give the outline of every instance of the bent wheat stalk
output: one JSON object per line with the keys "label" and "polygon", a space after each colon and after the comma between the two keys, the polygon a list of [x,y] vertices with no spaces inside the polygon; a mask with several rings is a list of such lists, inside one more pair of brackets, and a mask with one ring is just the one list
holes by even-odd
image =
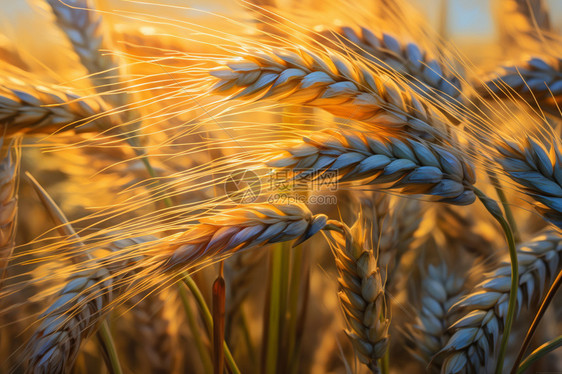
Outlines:
{"label": "bent wheat stalk", "polygon": [[0,76],[0,124],[3,128],[3,132],[8,136],[18,134],[50,134],[61,131],[72,130],[76,132],[93,132],[116,127],[120,124],[113,116],[106,112],[108,108],[104,101],[98,98],[83,98],[64,87],[40,83],[32,83],[23,77],[18,77],[11,75]]}
{"label": "bent wheat stalk", "polygon": [[269,99],[291,104],[309,106],[321,108],[336,116],[368,122],[373,125],[381,127],[402,129],[426,138],[441,137],[446,133],[447,123],[433,107],[418,99],[413,91],[400,86],[387,76],[374,73],[362,63],[334,53],[318,55],[302,48],[293,50],[282,50],[269,53],[256,53],[247,55],[241,60],[229,62],[226,67],[221,67],[209,72],[218,80],[212,89],[214,93],[227,96],[232,99],[255,100]]}
{"label": "bent wheat stalk", "polygon": [[359,220],[351,229],[342,224],[343,233],[330,234],[332,250],[334,254],[339,275],[338,281],[340,289],[338,295],[348,326],[346,333],[354,346],[358,359],[374,373],[380,373],[378,360],[382,359],[388,347],[389,339],[390,314],[385,297],[385,289],[380,270],[377,266],[377,261],[374,255],[372,243],[366,237],[368,231]]}
{"label": "bent wheat stalk", "polygon": [[426,94],[450,101],[460,101],[462,90],[461,83],[458,77],[451,73],[449,68],[443,63],[432,57],[415,43],[405,43],[389,33],[385,32],[376,34],[367,28],[361,27],[359,31],[351,27],[340,27],[328,30],[321,35],[328,40],[335,39],[333,46],[342,53],[351,51],[378,65],[384,69],[388,69],[394,74],[399,74],[407,79],[412,88]]}
{"label": "bent wheat stalk", "polygon": [[[454,305],[453,310],[462,309],[465,315],[453,324],[451,329],[454,333],[438,355],[444,356],[442,373],[475,373],[487,367],[496,351],[499,340],[503,332],[508,306],[511,272],[509,259],[506,259],[493,273],[487,274],[484,281],[476,286],[474,290]],[[519,285],[517,292],[517,299],[518,311],[524,304],[528,307],[534,302],[540,300],[557,273],[561,270],[562,262],[562,243],[560,235],[554,232],[549,232],[537,237],[531,242],[519,246],[517,253],[520,272]]]}
{"label": "bent wheat stalk", "polygon": [[407,138],[394,137],[382,134],[366,133],[358,131],[330,130],[311,134],[292,146],[285,146],[283,153],[275,152],[273,158],[267,162],[269,166],[292,170],[295,178],[313,177],[320,178],[325,172],[333,172],[340,182],[361,181],[361,185],[376,185],[380,188],[398,189],[405,194],[425,194],[437,201],[461,205],[469,205],[476,199],[472,189],[475,179],[473,168],[466,160],[433,143]]}
{"label": "bent wheat stalk", "polygon": [[544,218],[562,229],[562,157],[560,145],[557,141],[553,141],[548,149],[537,140],[529,136],[521,141],[503,141],[497,144],[497,150],[500,155],[496,159],[502,167],[504,172],[521,188],[523,192],[535,200],[535,208]]}

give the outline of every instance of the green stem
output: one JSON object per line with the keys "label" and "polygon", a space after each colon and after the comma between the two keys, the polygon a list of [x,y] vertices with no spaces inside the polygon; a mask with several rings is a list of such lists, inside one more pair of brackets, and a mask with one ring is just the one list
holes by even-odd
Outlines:
{"label": "green stem", "polygon": [[256,361],[256,354],[254,346],[253,346],[251,337],[246,316],[243,310],[239,313],[240,323],[240,327],[242,331],[243,337],[250,359],[252,366],[255,367]]}
{"label": "green stem", "polygon": [[509,298],[508,311],[505,323],[499,351],[496,369],[496,374],[501,374],[508,341],[512,326],[516,310],[517,293],[519,282],[518,264],[517,253],[515,245],[515,240],[509,224],[504,217],[500,208],[496,201],[488,197],[480,190],[474,187],[474,192],[489,212],[498,222],[501,226],[505,234],[508,245],[511,262],[511,284]]}
{"label": "green stem", "polygon": [[299,297],[302,293],[298,291],[301,287],[301,277],[303,269],[303,246],[301,245],[294,249],[293,253],[291,273],[289,288],[289,299],[288,306],[289,316],[287,338],[288,343],[287,346],[287,364],[289,368],[293,366],[293,361],[296,354],[295,350],[296,346],[297,328],[299,315],[298,311],[299,301]]}
{"label": "green stem", "polygon": [[[182,280],[187,287],[192,293],[199,307],[208,332],[210,336],[212,336],[213,330],[213,322],[212,315],[209,309],[201,292],[197,286],[192,278],[186,273],[184,272]],[[223,342],[223,346],[225,357],[226,362],[229,369],[233,374],[240,374],[240,371],[236,364],[229,348],[225,341]]]}
{"label": "green stem", "polygon": [[522,362],[517,371],[517,374],[523,374],[533,363],[547,354],[561,346],[562,346],[562,335],[544,344],[539,347],[534,351]]}
{"label": "green stem", "polygon": [[102,343],[103,348],[107,356],[107,359],[109,362],[108,368],[112,374],[123,374],[121,367],[118,355],[107,321],[103,321],[99,330],[98,336]]}
{"label": "green stem", "polygon": [[493,171],[489,171],[488,174],[490,180],[496,191],[504,210],[506,218],[512,230],[514,237],[515,242],[518,243],[520,242],[520,237],[515,219],[506,196],[502,188],[499,180]]}
{"label": "green stem", "polygon": [[555,280],[548,291],[541,304],[540,307],[535,316],[530,327],[529,328],[514,364],[512,370],[514,374],[518,366],[531,341],[531,339],[539,323],[551,302],[555,295],[558,289],[562,283],[562,271],[560,271],[557,276]]}
{"label": "green stem", "polygon": [[184,283],[179,283],[178,289],[182,304],[186,313],[188,323],[190,328],[193,333],[193,337],[197,351],[202,362],[203,368],[205,373],[211,373],[213,369],[212,361],[211,361],[208,350],[207,350],[200,334],[197,333],[198,328],[195,316],[189,303],[188,291]]}
{"label": "green stem", "polygon": [[[141,157],[141,159],[145,167],[151,178],[157,178],[157,175],[151,164],[149,159],[147,155],[143,154]],[[163,199],[165,204],[168,208],[173,206],[173,204],[170,198],[166,197]]]}
{"label": "green stem", "polygon": [[273,249],[271,265],[271,279],[269,305],[269,317],[267,327],[267,340],[264,349],[266,350],[265,357],[265,368],[264,373],[269,374],[276,373],[278,357],[280,337],[280,324],[282,309],[282,291],[283,267],[282,263],[284,260],[283,252],[285,251],[285,245],[278,243]]}

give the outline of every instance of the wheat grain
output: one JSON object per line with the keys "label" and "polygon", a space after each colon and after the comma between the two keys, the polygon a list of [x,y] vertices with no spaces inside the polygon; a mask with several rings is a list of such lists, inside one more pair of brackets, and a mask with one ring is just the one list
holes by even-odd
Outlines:
{"label": "wheat grain", "polygon": [[397,74],[406,78],[413,89],[437,98],[455,102],[460,101],[462,90],[461,83],[458,77],[451,73],[449,68],[444,64],[431,56],[422,48],[413,42],[405,43],[389,33],[385,32],[377,34],[362,26],[359,31],[351,27],[339,27],[333,30],[329,30],[321,34],[328,39],[335,39],[333,46],[343,53],[351,51],[378,65],[382,68],[390,70],[392,74]]}
{"label": "wheat grain", "polygon": [[448,330],[452,324],[456,315],[448,310],[456,303],[464,292],[464,279],[451,272],[445,262],[437,266],[429,265],[421,284],[421,307],[418,311],[415,324],[408,325],[406,329],[409,343],[414,347],[412,354],[427,366],[431,364],[440,369],[441,364],[439,360],[432,360],[436,353],[444,347],[450,337]]}
{"label": "wheat grain", "polygon": [[376,185],[380,188],[398,189],[404,194],[423,194],[432,196],[436,201],[447,202],[453,204],[464,205],[472,203],[475,198],[470,186],[475,182],[474,173],[471,166],[467,161],[438,145],[424,141],[388,136],[381,134],[363,133],[359,131],[328,130],[313,133],[291,147],[283,147],[287,149],[281,153],[275,151],[273,158],[268,162],[268,166],[291,169],[297,178],[311,177],[318,178],[328,171],[336,173],[339,182],[346,182],[362,180],[361,185]]}
{"label": "wheat grain", "polygon": [[347,335],[353,344],[358,358],[364,364],[374,373],[380,373],[377,361],[382,358],[388,346],[389,338],[388,330],[390,325],[389,314],[385,298],[385,290],[380,271],[374,256],[372,244],[366,236],[367,231],[360,219],[351,229],[344,226],[344,234],[330,234],[332,247],[339,275],[338,281],[340,289],[338,296],[348,324]]}
{"label": "wheat grain", "polygon": [[445,136],[448,123],[442,118],[432,106],[417,98],[414,92],[399,85],[387,76],[374,73],[362,63],[334,53],[327,53],[320,56],[304,49],[300,48],[293,51],[283,50],[270,53],[254,53],[210,72],[218,80],[212,89],[215,94],[227,95],[232,99],[256,100],[261,99],[277,100],[286,103],[322,108],[336,116],[368,122],[378,127],[402,129],[426,138]]}
{"label": "wheat grain", "polygon": [[505,97],[519,99],[524,101],[528,104],[548,112],[559,118],[560,114],[559,108],[562,103],[562,58],[548,56],[542,57],[536,56],[528,59],[525,62],[506,65],[501,72],[495,74],[485,81],[481,87],[477,87],[481,96],[486,99],[493,99],[496,97]]}
{"label": "wheat grain", "polygon": [[496,159],[501,165],[503,170],[522,190],[526,194],[535,200],[535,208],[545,219],[562,228],[562,157],[559,143],[552,141],[549,149],[545,149],[545,145],[529,135],[521,141],[514,141],[504,140],[498,143],[497,148],[499,155]]}
{"label": "wheat grain", "polygon": [[[453,334],[440,353],[444,358],[442,373],[474,373],[481,372],[491,361],[501,335],[507,312],[510,286],[511,271],[509,258],[506,258],[495,271],[485,276],[485,280],[453,306],[454,310],[463,309],[464,316],[454,323],[451,328]],[[561,269],[562,261],[562,243],[559,233],[550,232],[534,238],[531,242],[518,246],[518,258],[520,270],[519,285],[517,296],[518,312],[524,304],[528,306],[541,299],[552,281]]]}
{"label": "wheat grain", "polygon": [[15,244],[16,217],[17,211],[17,177],[19,161],[16,154],[13,141],[5,141],[1,148],[0,177],[0,273],[0,288],[2,280],[5,278],[5,272]]}
{"label": "wheat grain", "polygon": [[0,77],[0,123],[4,127],[3,131],[6,135],[23,134],[50,134],[71,129],[77,132],[90,132],[113,128],[119,125],[115,118],[107,112],[107,105],[99,98],[80,97],[69,89],[64,87],[34,82],[33,84],[25,78],[10,75]]}

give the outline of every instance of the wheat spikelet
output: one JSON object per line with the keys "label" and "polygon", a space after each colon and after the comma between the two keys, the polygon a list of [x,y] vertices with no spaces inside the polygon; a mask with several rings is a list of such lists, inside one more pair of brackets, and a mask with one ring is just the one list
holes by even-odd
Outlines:
{"label": "wheat spikelet", "polygon": [[413,89],[442,99],[459,101],[462,89],[460,80],[441,62],[433,58],[415,43],[405,43],[389,33],[385,32],[376,34],[367,28],[363,27],[358,31],[351,27],[339,27],[333,30],[329,30],[322,34],[325,38],[337,40],[333,45],[343,53],[352,51],[385,69],[391,70],[393,74],[398,74],[405,77]]}
{"label": "wheat spikelet", "polygon": [[2,280],[5,278],[5,272],[15,244],[16,215],[17,213],[17,190],[18,156],[15,154],[14,141],[3,143],[0,153],[1,160],[0,165],[0,259],[0,288]]}
{"label": "wheat spikelet", "polygon": [[406,194],[423,194],[432,196],[436,201],[447,202],[453,204],[464,205],[472,203],[475,197],[470,186],[475,182],[474,173],[470,164],[442,147],[425,141],[394,137],[381,134],[369,134],[358,131],[329,130],[313,133],[308,136],[279,155],[278,151],[268,163],[269,166],[293,170],[295,177],[302,178],[312,176],[317,178],[327,171],[335,172],[339,181],[344,182],[363,180],[362,185],[370,184],[385,188],[397,189]]}
{"label": "wheat spikelet", "polygon": [[389,314],[385,299],[385,290],[380,271],[371,244],[367,238],[365,228],[360,220],[350,229],[344,227],[344,234],[339,234],[330,235],[332,247],[339,275],[338,281],[340,289],[338,296],[349,328],[346,332],[354,347],[358,358],[364,364],[374,373],[379,373],[377,361],[382,358],[388,346],[389,340],[388,330],[390,325]]}
{"label": "wheat spikelet", "polygon": [[479,93],[486,99],[494,98],[496,95],[500,97],[511,97],[523,100],[530,105],[546,111],[560,118],[560,112],[558,108],[562,105],[562,59],[554,57],[540,57],[536,56],[530,58],[522,63],[511,64],[503,67],[503,71],[496,74],[484,82],[482,87],[478,88]]}
{"label": "wheat spikelet", "polygon": [[523,192],[535,200],[535,208],[545,219],[562,228],[562,157],[559,144],[554,140],[548,149],[536,139],[529,136],[518,142],[510,141],[502,141],[497,146],[500,155],[496,159],[502,167],[504,172],[521,188]]}
{"label": "wheat spikelet", "polygon": [[421,307],[418,312],[415,324],[407,325],[408,339],[409,343],[414,347],[413,354],[422,362],[426,365],[432,364],[439,368],[441,363],[439,360],[432,360],[436,353],[440,351],[445,345],[450,337],[448,330],[454,321],[454,313],[449,312],[450,307],[457,302],[463,293],[464,279],[449,271],[448,267],[444,262],[437,266],[429,265],[421,285]]}
{"label": "wheat spikelet", "polygon": [[296,240],[295,245],[300,244],[325,227],[327,218],[324,214],[313,215],[304,204],[247,204],[242,207],[225,211],[210,218],[200,220],[200,224],[180,235],[173,238],[172,243],[168,249],[170,255],[166,262],[166,268],[172,269],[178,266],[187,266],[224,255],[228,255],[261,245],[286,241]]}
{"label": "wheat spikelet", "polygon": [[77,0],[47,0],[56,18],[57,25],[63,30],[70,41],[74,50],[79,57],[82,64],[92,76],[90,77],[94,86],[100,92],[110,91],[119,87],[119,62],[108,52],[105,53],[100,50],[104,49],[109,50],[108,39],[104,34],[102,19],[101,15],[94,10],[90,0],[83,1]]}
{"label": "wheat spikelet", "polygon": [[[126,260],[106,267],[101,264],[94,269],[81,271],[71,275],[63,289],[59,292],[56,300],[42,315],[41,323],[35,331],[25,351],[27,364],[26,373],[65,373],[70,372],[80,348],[81,343],[96,330],[103,317],[106,309],[121,292],[117,282],[127,274],[123,271],[133,259],[128,256]],[[130,239],[122,239],[111,243],[106,247],[109,251],[117,253],[131,246],[153,240],[153,236]]]}
{"label": "wheat spikelet", "polygon": [[176,340],[170,329],[171,321],[166,313],[167,301],[165,297],[167,293],[162,292],[148,294],[144,293],[138,294],[129,299],[125,305],[130,305],[135,306],[131,310],[133,328],[135,328],[134,345],[139,348],[135,350],[135,355],[138,361],[135,364],[136,372],[140,372],[160,374],[170,373],[174,372],[176,362],[175,349]]}
{"label": "wheat spikelet", "polygon": [[321,108],[336,116],[368,122],[379,127],[403,129],[424,137],[442,137],[445,132],[447,124],[434,108],[419,100],[413,91],[400,86],[387,76],[374,73],[359,61],[355,61],[334,53],[327,53],[320,56],[301,48],[293,51],[286,50],[269,53],[255,53],[229,63],[224,67],[213,70],[209,73],[218,79],[212,89],[215,94],[227,95],[232,99],[256,100],[261,99],[277,100],[287,103]]}
{"label": "wheat spikelet", "polygon": [[106,113],[107,107],[100,98],[83,98],[64,87],[38,83],[32,83],[25,78],[8,75],[0,77],[0,123],[4,127],[3,131],[6,135],[23,134],[48,134],[71,129],[77,132],[84,132],[99,131],[103,129],[110,129],[120,124],[114,118]]}
{"label": "wheat spikelet", "polygon": [[[510,262],[508,257],[493,273],[487,274],[484,281],[475,287],[473,291],[458,302],[453,306],[454,310],[463,309],[464,316],[454,323],[451,328],[454,333],[440,353],[444,357],[442,373],[479,373],[490,361],[502,333],[504,321],[507,313],[511,273]],[[518,312],[524,304],[528,306],[541,299],[552,281],[561,269],[562,242],[559,234],[550,232],[539,236],[529,243],[519,246],[518,251],[519,270],[520,276],[517,298]]]}

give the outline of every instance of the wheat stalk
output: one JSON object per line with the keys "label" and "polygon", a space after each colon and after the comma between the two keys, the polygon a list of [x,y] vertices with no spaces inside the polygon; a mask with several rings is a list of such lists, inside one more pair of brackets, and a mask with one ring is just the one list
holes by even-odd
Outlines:
{"label": "wheat stalk", "polygon": [[[480,372],[492,360],[491,356],[496,350],[503,328],[507,312],[511,272],[509,259],[506,259],[494,272],[485,276],[485,280],[476,286],[474,290],[454,305],[453,310],[463,309],[464,316],[457,321],[451,326],[452,336],[440,352],[440,356],[444,357],[442,373],[473,373]],[[519,286],[517,296],[517,302],[519,310],[524,305],[530,306],[534,302],[541,299],[551,282],[561,269],[562,261],[562,245],[560,235],[554,232],[550,232],[534,238],[531,242],[519,246],[517,255],[520,269]]]}
{"label": "wheat stalk", "polygon": [[455,102],[460,101],[462,90],[461,83],[458,77],[451,73],[449,68],[444,64],[431,56],[414,42],[406,43],[402,41],[397,37],[385,32],[376,34],[367,28],[361,27],[359,31],[351,27],[338,27],[333,30],[328,30],[321,34],[329,40],[335,39],[333,46],[343,53],[351,51],[361,56],[384,69],[390,70],[392,74],[397,74],[406,78],[413,89],[437,98]]}
{"label": "wheat stalk", "polygon": [[535,200],[535,208],[545,219],[562,228],[562,157],[559,144],[553,141],[549,149],[529,135],[521,141],[502,141],[497,144],[499,155],[496,159],[502,167],[503,171],[521,188],[523,192]]}
{"label": "wheat stalk", "polygon": [[[125,255],[127,260],[105,266],[101,263],[93,269],[81,271],[71,275],[53,303],[41,316],[41,322],[35,331],[25,351],[27,364],[26,373],[66,373],[70,372],[80,348],[82,342],[95,331],[105,315],[107,308],[119,294],[122,290],[119,280],[124,278],[127,273],[123,270],[128,268],[134,259],[129,255]],[[152,237],[139,238],[118,240],[109,244],[106,249],[116,254],[132,246],[156,239]]]}
{"label": "wheat stalk", "polygon": [[16,154],[13,141],[4,142],[1,148],[0,177],[0,273],[0,289],[2,280],[5,278],[8,262],[12,254],[15,243],[16,217],[17,213],[17,179],[19,160]]}
{"label": "wheat stalk", "polygon": [[338,233],[330,236],[339,276],[338,280],[340,291],[338,295],[348,326],[346,333],[353,345],[360,361],[368,367],[374,373],[380,373],[378,360],[382,358],[388,348],[389,338],[390,315],[385,298],[385,290],[380,271],[374,254],[372,245],[366,236],[367,232],[360,219],[351,229],[343,226],[343,233]]}
{"label": "wheat stalk", "polygon": [[318,55],[302,48],[293,50],[282,50],[269,53],[258,53],[250,54],[241,59],[229,62],[226,67],[221,67],[209,72],[218,80],[211,90],[215,93],[228,96],[232,99],[257,100],[262,99],[276,100],[287,103],[321,108],[336,116],[368,122],[378,127],[402,129],[426,138],[443,137],[448,124],[433,107],[418,99],[413,91],[401,86],[384,74],[376,74],[362,63],[331,52]]}
{"label": "wheat stalk", "polygon": [[77,0],[46,0],[49,4],[56,18],[56,23],[65,33],[72,45],[82,64],[87,70],[91,74],[90,78],[95,88],[100,92],[110,91],[119,88],[119,60],[109,52],[103,53],[102,49],[111,50],[108,39],[104,34],[102,18],[100,14],[95,11],[90,0],[83,1]]}
{"label": "wheat stalk", "polygon": [[23,134],[50,134],[71,129],[77,132],[83,132],[100,131],[104,129],[110,129],[119,125],[115,118],[107,113],[107,106],[101,99],[92,97],[81,97],[67,88],[43,83],[31,82],[25,78],[12,75],[5,75],[0,78],[0,123],[4,127],[3,131],[6,135]]}
{"label": "wheat stalk", "polygon": [[273,157],[268,163],[269,166],[292,170],[296,178],[319,178],[327,171],[337,173],[337,177],[340,182],[346,182],[362,180],[362,185],[371,184],[383,188],[399,189],[402,193],[430,195],[437,201],[461,205],[471,204],[475,198],[470,186],[475,182],[472,166],[464,159],[433,143],[407,138],[394,137],[382,134],[366,133],[358,131],[329,130],[313,133],[291,147],[283,147],[287,149],[280,154],[276,150]]}
{"label": "wheat stalk", "polygon": [[464,292],[464,279],[450,272],[446,264],[442,262],[439,266],[429,265],[421,284],[421,307],[418,311],[415,324],[408,325],[406,329],[409,343],[415,348],[411,352],[422,362],[427,365],[432,364],[439,368],[442,363],[431,358],[444,347],[450,337],[448,330],[454,321],[456,315],[450,311],[450,307],[456,303]]}
{"label": "wheat stalk", "polygon": [[559,108],[562,103],[562,58],[547,56],[542,57],[536,56],[528,59],[525,62],[506,65],[501,72],[495,74],[488,79],[484,81],[482,86],[477,88],[480,95],[486,99],[492,99],[496,97],[505,97],[519,99],[524,101],[530,105],[546,111],[559,118],[560,114]]}

